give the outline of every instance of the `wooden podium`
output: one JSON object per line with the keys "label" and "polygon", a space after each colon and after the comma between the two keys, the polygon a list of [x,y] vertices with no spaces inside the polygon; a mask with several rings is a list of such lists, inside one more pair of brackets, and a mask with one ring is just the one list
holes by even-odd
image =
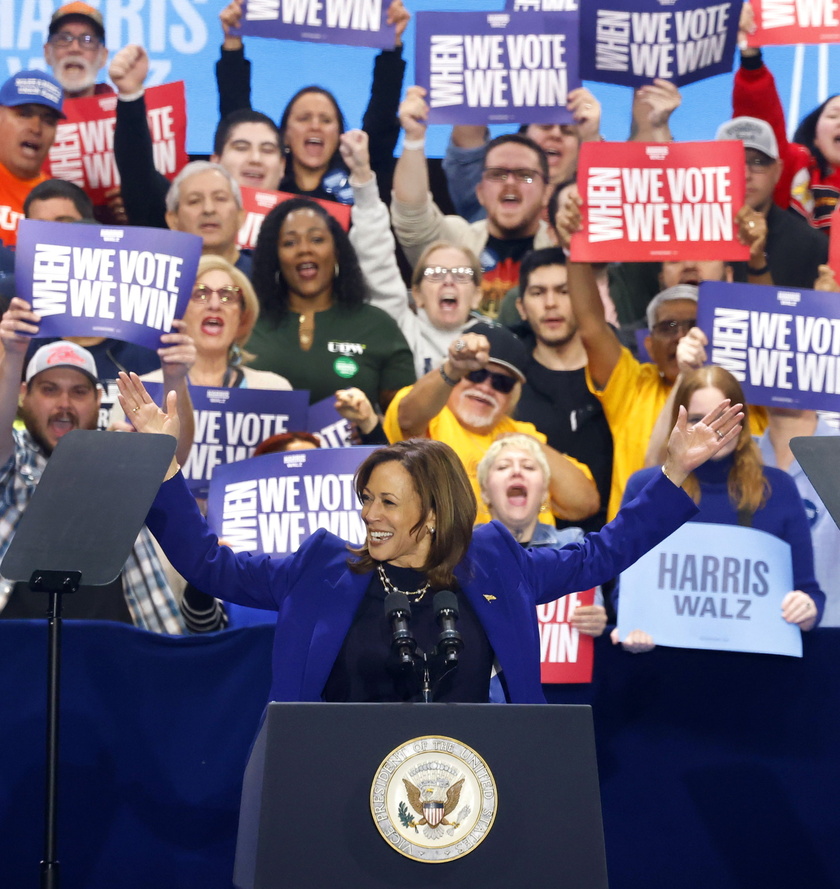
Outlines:
{"label": "wooden podium", "polygon": [[[253,748],[244,778],[234,882],[241,889],[326,889],[329,885],[370,889],[484,887],[503,889],[519,886],[583,889],[608,889],[591,710],[587,706],[434,704],[363,704],[271,703]],[[405,759],[408,776],[441,768],[446,782],[464,770],[437,760],[433,747],[463,749],[464,745],[475,752],[494,778],[492,821],[476,830],[477,842],[464,836],[461,844],[428,853],[434,859],[417,860],[394,847],[425,843],[422,811],[411,807],[410,793],[400,802],[402,818],[415,820],[406,830],[408,841],[386,836],[376,822],[384,817],[373,803],[373,784],[391,769],[383,767],[394,751],[403,750],[393,760]],[[395,778],[397,795],[415,779]],[[457,841],[466,826],[449,828]],[[491,797],[488,783],[482,797]]]}

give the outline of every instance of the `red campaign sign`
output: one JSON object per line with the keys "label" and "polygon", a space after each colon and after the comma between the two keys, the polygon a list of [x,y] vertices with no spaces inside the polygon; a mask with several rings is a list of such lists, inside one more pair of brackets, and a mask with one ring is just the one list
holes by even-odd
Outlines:
{"label": "red campaign sign", "polygon": [[840,40],[840,3],[836,0],[752,0],[756,29],[754,33],[748,35],[748,45],[752,46],[836,43]]}
{"label": "red campaign sign", "polygon": [[[113,144],[117,102],[117,94],[105,94],[86,98],[66,99],[62,107],[68,118],[59,123],[54,143],[44,167],[45,174],[73,182],[83,188],[97,206],[106,204],[105,191],[121,184],[113,152]],[[189,160],[185,145],[186,135],[186,106],[183,80],[146,89],[145,101],[152,140],[156,168],[170,180]]]}
{"label": "red campaign sign", "polygon": [[578,188],[583,201],[583,229],[571,237],[571,260],[588,262],[710,260],[748,260],[749,248],[738,242],[735,217],[745,200],[745,153],[740,140],[689,143],[585,143],[581,146],[578,167]]}
{"label": "red campaign sign", "polygon": [[840,203],[838,207],[833,211],[830,222],[829,247],[828,264],[833,271],[836,277],[840,280]]}
{"label": "red campaign sign", "polygon": [[578,605],[592,605],[594,601],[594,588],[583,592],[574,593],[552,602],[537,607],[541,645],[541,682],[554,684],[575,683],[588,683],[592,682],[593,656],[593,637],[578,632],[570,625],[569,619]]}
{"label": "red campaign sign", "polygon": [[[245,214],[245,220],[238,234],[237,243],[240,249],[253,250],[264,218],[276,205],[286,200],[301,197],[300,195],[283,192],[256,189],[242,186],[241,190]],[[308,198],[324,208],[330,215],[334,217],[345,231],[349,231],[351,216],[351,206],[333,201],[314,198]]]}

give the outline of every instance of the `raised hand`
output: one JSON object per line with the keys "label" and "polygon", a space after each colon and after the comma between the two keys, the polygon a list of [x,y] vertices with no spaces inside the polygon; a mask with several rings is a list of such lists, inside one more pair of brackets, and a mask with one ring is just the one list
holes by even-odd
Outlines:
{"label": "raised hand", "polygon": [[109,75],[121,95],[131,95],[138,92],[142,89],[149,70],[149,60],[146,51],[140,45],[130,44],[117,52],[112,61],[109,68]]}
{"label": "raised hand", "polygon": [[689,425],[687,421],[687,412],[684,406],[680,406],[678,420],[671,433],[668,444],[668,454],[663,468],[667,477],[676,485],[681,485],[692,471],[713,457],[740,434],[744,417],[742,404],[730,405],[729,399],[725,399],[697,423]]}

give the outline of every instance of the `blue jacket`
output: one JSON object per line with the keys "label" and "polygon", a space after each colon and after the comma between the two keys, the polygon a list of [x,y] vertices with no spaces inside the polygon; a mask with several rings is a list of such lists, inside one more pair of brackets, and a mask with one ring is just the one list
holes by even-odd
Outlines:
{"label": "blue jacket", "polygon": [[[221,545],[207,527],[180,474],[162,486],[146,521],[176,569],[198,588],[231,602],[278,612],[273,653],[272,701],[318,701],[372,574],[355,574],[348,569],[346,542],[322,529],[316,532],[293,554],[284,558],[237,553]],[[697,509],[688,496],[660,474],[602,530],[564,548],[523,549],[499,522],[476,527],[466,558],[456,567],[457,580],[484,628],[505,677],[512,703],[544,703],[540,679],[540,652],[536,605],[554,600],[573,591],[593,587],[618,574],[693,515]]]}

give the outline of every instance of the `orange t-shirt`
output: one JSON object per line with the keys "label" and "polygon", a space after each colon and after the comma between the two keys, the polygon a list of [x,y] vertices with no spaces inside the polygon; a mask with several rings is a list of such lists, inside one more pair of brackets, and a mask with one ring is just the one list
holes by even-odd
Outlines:
{"label": "orange t-shirt", "polygon": [[0,162],[0,239],[6,247],[16,247],[18,222],[23,218],[23,208],[24,202],[30,191],[37,185],[48,178],[42,174],[32,179],[23,180],[11,173],[4,165]]}

